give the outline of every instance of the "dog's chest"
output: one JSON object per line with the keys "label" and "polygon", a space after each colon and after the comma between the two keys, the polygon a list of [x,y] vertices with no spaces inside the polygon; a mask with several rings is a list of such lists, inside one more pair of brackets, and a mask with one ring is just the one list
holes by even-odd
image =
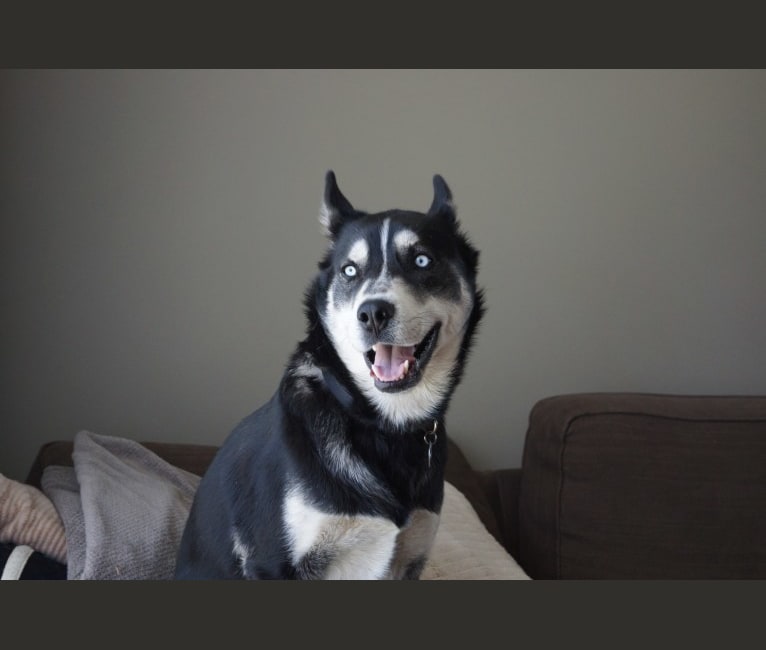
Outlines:
{"label": "dog's chest", "polygon": [[422,509],[415,510],[401,529],[391,520],[382,517],[363,515],[340,515],[323,512],[310,504],[299,490],[291,490],[287,495],[284,506],[284,523],[291,560],[299,577],[330,579],[374,579],[416,577],[422,568],[433,541],[438,526],[439,516],[435,513]]}

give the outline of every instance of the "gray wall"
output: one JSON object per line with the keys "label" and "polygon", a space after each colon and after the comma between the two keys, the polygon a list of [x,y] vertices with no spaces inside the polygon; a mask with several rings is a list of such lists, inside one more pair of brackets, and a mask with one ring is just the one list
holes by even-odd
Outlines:
{"label": "gray wall", "polygon": [[80,429],[137,439],[219,443],[238,420],[271,396],[293,344],[304,334],[301,297],[325,244],[316,219],[326,169],[335,169],[343,192],[361,209],[428,208],[433,172],[442,173],[451,185],[463,224],[482,253],[481,275],[490,308],[449,415],[450,432],[479,468],[519,465],[530,407],[547,394],[584,391],[640,391],[686,393],[766,393],[766,72],[761,70],[615,71],[564,70],[50,71],[0,71],[1,296],[2,322],[0,472],[21,479],[42,441],[72,437]]}

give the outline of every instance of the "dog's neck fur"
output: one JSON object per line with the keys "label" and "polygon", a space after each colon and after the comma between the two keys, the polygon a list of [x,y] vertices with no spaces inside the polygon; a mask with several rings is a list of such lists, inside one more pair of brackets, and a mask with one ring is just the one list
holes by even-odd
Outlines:
{"label": "dog's neck fur", "polygon": [[[345,487],[336,497],[357,502],[392,519],[400,526],[404,524],[411,509],[417,505],[436,511],[441,491],[431,489],[443,480],[447,449],[442,412],[433,419],[410,422],[406,430],[392,425],[370,405],[335,356],[334,349],[320,324],[296,349],[289,362],[280,387],[279,403],[284,416],[299,425],[302,434],[292,438],[289,443],[305,458],[309,458]],[[426,435],[434,429],[434,419],[437,419],[436,435],[430,443]],[[422,502],[423,494],[430,494],[428,501]]]}

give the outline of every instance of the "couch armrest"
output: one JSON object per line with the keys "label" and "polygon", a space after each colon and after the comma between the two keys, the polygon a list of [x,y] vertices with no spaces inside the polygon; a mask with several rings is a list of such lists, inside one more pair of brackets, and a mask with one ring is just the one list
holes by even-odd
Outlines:
{"label": "couch armrest", "polygon": [[462,451],[452,439],[448,438],[448,448],[447,465],[445,471],[445,479],[461,492],[473,507],[480,519],[487,529],[499,543],[504,544],[495,509],[492,505],[488,496],[485,485],[480,474],[470,465]]}
{"label": "couch armrest", "polygon": [[521,468],[516,468],[483,471],[478,473],[488,502],[494,513],[498,526],[499,536],[498,540],[516,560],[519,556],[519,528],[518,524],[519,492],[521,480]]}
{"label": "couch armrest", "polygon": [[539,401],[532,410],[524,450],[519,512],[520,564],[535,579],[766,579],[766,396],[686,396],[608,393],[561,395]]}

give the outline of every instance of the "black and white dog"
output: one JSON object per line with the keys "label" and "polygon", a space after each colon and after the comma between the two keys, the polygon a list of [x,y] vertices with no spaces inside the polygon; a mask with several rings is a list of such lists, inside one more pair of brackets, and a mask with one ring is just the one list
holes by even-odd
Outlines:
{"label": "black and white dog", "polygon": [[268,402],[242,421],[227,438],[200,483],[185,527],[177,559],[177,579],[342,579],[419,578],[436,533],[443,498],[446,443],[444,416],[452,393],[459,382],[476,327],[484,311],[482,295],[476,284],[478,253],[460,230],[449,188],[439,174],[434,177],[434,199],[427,214],[397,209],[371,214],[354,209],[338,188],[333,171],[328,173],[320,218],[331,244],[305,297],[308,332],[290,359],[278,390]]}

